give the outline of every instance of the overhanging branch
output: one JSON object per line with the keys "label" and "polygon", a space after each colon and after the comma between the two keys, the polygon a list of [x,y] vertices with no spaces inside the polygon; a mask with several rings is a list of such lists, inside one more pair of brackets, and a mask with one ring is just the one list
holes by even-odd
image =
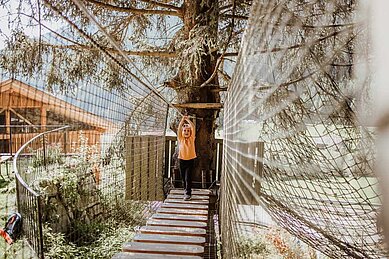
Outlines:
{"label": "overhanging branch", "polygon": [[105,3],[95,0],[84,0],[87,2],[106,9],[113,11],[136,14],[149,14],[164,15],[168,15],[173,16],[182,17],[182,13],[174,10],[161,10],[145,9],[141,9],[129,7],[124,7],[116,6],[111,4]]}
{"label": "overhanging branch", "polygon": [[246,20],[248,20],[249,17],[248,16],[238,15],[226,14],[222,14],[221,17],[233,19]]}
{"label": "overhanging branch", "polygon": [[180,12],[182,11],[182,8],[172,5],[164,3],[151,0],[139,0],[142,2],[153,4],[153,5],[168,9],[174,10]]}
{"label": "overhanging branch", "polygon": [[[178,55],[174,52],[164,51],[150,51],[146,50],[142,51],[135,51],[123,50],[124,53],[128,55],[137,56],[157,57],[166,58],[173,58],[177,56]],[[82,49],[87,50],[94,50],[98,51],[98,49],[92,46],[80,44],[70,45],[56,45],[45,43],[41,43],[49,47],[51,47],[55,49],[69,49],[78,50]],[[119,54],[119,51],[113,48],[103,48],[110,53],[112,53]]]}

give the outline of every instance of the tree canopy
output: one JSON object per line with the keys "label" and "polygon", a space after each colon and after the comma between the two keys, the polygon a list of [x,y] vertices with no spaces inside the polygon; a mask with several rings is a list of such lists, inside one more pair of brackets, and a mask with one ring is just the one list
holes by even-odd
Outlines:
{"label": "tree canopy", "polygon": [[[251,1],[203,1],[199,0],[183,1],[154,1],[148,0],[126,1],[109,1],[87,0],[82,2],[115,41],[119,43],[122,50],[131,61],[135,62],[155,85],[163,83],[171,88],[201,87],[221,74],[223,79],[228,79],[230,74],[223,69],[223,60],[237,55],[241,38],[244,30]],[[72,1],[32,0],[21,0],[17,8],[18,16],[10,22],[13,32],[7,42],[7,49],[13,52],[2,52],[1,65],[14,73],[33,74],[43,61],[41,53],[51,56],[50,64],[56,68],[51,70],[49,84],[64,89],[76,82],[94,74],[98,65],[106,65],[106,81],[109,88],[121,88],[123,81],[116,65],[98,50],[103,50],[122,62],[123,58],[96,26],[91,21]],[[43,35],[33,38],[23,33],[21,18],[28,18],[30,26],[38,27],[42,31],[46,31],[59,37],[61,41],[51,42]],[[66,19],[90,36],[99,45],[96,46],[82,35],[73,27],[65,23]],[[214,62],[213,71],[207,72],[211,75],[205,75],[203,69],[207,62]],[[59,30],[53,30],[50,25],[59,21],[65,25]]]}
{"label": "tree canopy", "polygon": [[[6,43],[6,48],[0,53],[0,66],[12,75],[33,76],[35,72],[45,68],[47,74],[45,84],[48,90],[70,91],[85,79],[99,81],[105,88],[119,90],[142,85],[156,90],[171,89],[175,91],[175,102],[181,105],[178,109],[181,113],[187,113],[196,118],[196,146],[199,157],[195,179],[200,177],[199,169],[208,171],[212,167],[216,121],[220,113],[220,92],[227,88],[235,58],[238,54],[240,42],[246,25],[251,4],[251,0],[159,0],[138,0],[134,1],[120,0],[78,0],[70,1],[48,0],[20,0],[17,10],[18,14],[15,19],[9,21],[14,31]],[[28,20],[29,26],[35,26],[40,32],[38,37],[32,37],[23,32],[22,19]],[[65,25],[59,29],[51,29],[51,24],[60,22]],[[4,4],[12,5],[12,1],[4,1]],[[128,78],[132,81],[132,85],[128,85]],[[198,103],[209,104],[203,106]]]}

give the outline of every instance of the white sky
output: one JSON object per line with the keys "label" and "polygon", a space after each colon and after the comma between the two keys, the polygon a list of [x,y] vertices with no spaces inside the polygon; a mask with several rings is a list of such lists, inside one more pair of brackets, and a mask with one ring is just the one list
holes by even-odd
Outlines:
{"label": "white sky", "polygon": [[[4,48],[4,42],[7,36],[9,37],[12,28],[9,28],[9,20],[15,19],[17,17],[16,13],[19,0],[12,0],[6,5],[1,5],[0,8],[0,49]],[[24,30],[27,35],[34,37],[39,37],[39,29],[38,25],[33,27],[28,27]],[[46,25],[55,30],[59,28],[62,25],[59,23],[51,23]],[[21,20],[24,28],[28,21],[25,17],[21,16]],[[49,32],[42,27],[42,34]],[[23,12],[28,13],[28,8]]]}

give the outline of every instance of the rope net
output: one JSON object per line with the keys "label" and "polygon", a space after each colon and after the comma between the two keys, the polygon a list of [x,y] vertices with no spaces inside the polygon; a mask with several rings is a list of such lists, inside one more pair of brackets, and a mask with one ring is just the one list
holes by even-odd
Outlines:
{"label": "rope net", "polygon": [[[163,185],[164,139],[168,106],[163,87],[153,88],[163,77],[147,79],[144,75],[145,69],[135,67],[133,61],[123,55],[113,39],[99,28],[99,23],[80,22],[78,18],[88,19],[94,17],[72,3],[68,3],[77,14],[73,16],[46,2],[46,10],[35,1],[29,6],[21,3],[19,7],[25,11],[18,16],[10,13],[8,19],[13,30],[8,37],[2,34],[4,48],[0,50],[0,118],[2,123],[0,134],[0,146],[2,155],[13,158],[22,145],[40,133],[66,126],[71,127],[48,133],[34,140],[21,150],[15,166],[25,183],[17,182],[18,191],[17,210],[22,214],[24,235],[38,257],[57,258],[106,258],[121,250],[122,244],[131,240],[135,226],[142,226],[147,218],[163,198]],[[16,192],[11,162],[1,163],[1,212],[0,227],[4,226],[7,216],[16,210]],[[24,258],[30,258],[30,252],[16,244],[12,252],[4,242],[1,249],[0,256]],[[63,26],[59,29],[53,20],[44,20],[44,12],[56,12]],[[35,37],[23,30],[24,22],[41,33]],[[106,250],[93,250],[93,247],[103,246],[110,242]],[[63,253],[55,251],[55,247],[62,245]]]}
{"label": "rope net", "polygon": [[221,184],[221,227],[223,254],[237,257],[242,254],[242,238],[257,235],[246,223],[269,224],[269,221],[259,219],[254,210],[262,207],[277,224],[301,240],[332,258],[382,258],[387,254],[380,238],[379,209],[381,201],[377,186],[377,180],[372,171],[374,153],[373,142],[374,130],[361,123],[358,115],[359,109],[365,105],[368,96],[367,77],[357,67],[357,56],[367,52],[365,41],[366,27],[357,11],[358,1],[341,0],[323,1],[268,1],[256,0],[254,4],[226,101],[224,120],[224,172]]}

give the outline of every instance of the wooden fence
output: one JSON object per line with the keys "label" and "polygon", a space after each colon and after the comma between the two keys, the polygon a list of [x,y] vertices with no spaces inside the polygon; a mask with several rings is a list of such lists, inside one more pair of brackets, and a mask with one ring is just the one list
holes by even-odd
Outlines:
{"label": "wooden fence", "polygon": [[[102,133],[98,131],[92,130],[83,130],[81,131],[67,131],[50,134],[45,138],[46,144],[56,144],[60,145],[64,153],[72,153],[76,151],[80,146],[80,136],[81,132],[87,140],[87,145],[96,145],[100,148],[100,140]],[[0,153],[4,153],[15,154],[20,147],[35,136],[39,134],[39,132],[34,133],[30,133],[0,134],[0,138],[2,145]],[[35,142],[28,147],[34,150],[42,147],[43,143]]]}
{"label": "wooden fence", "polygon": [[164,199],[163,188],[164,145],[165,139],[163,136],[130,136],[126,138],[126,164],[125,199],[148,201],[162,200]]}
{"label": "wooden fence", "polygon": [[241,142],[239,143],[234,143],[234,149],[239,152],[234,152],[236,157],[232,160],[235,160],[237,164],[238,171],[236,172],[240,176],[235,176],[235,180],[237,185],[235,189],[237,190],[238,204],[244,204],[253,205],[258,204],[258,200],[255,197],[255,195],[260,195],[260,191],[261,187],[258,178],[261,178],[263,175],[263,168],[264,146],[264,142],[253,142],[245,143]]}

